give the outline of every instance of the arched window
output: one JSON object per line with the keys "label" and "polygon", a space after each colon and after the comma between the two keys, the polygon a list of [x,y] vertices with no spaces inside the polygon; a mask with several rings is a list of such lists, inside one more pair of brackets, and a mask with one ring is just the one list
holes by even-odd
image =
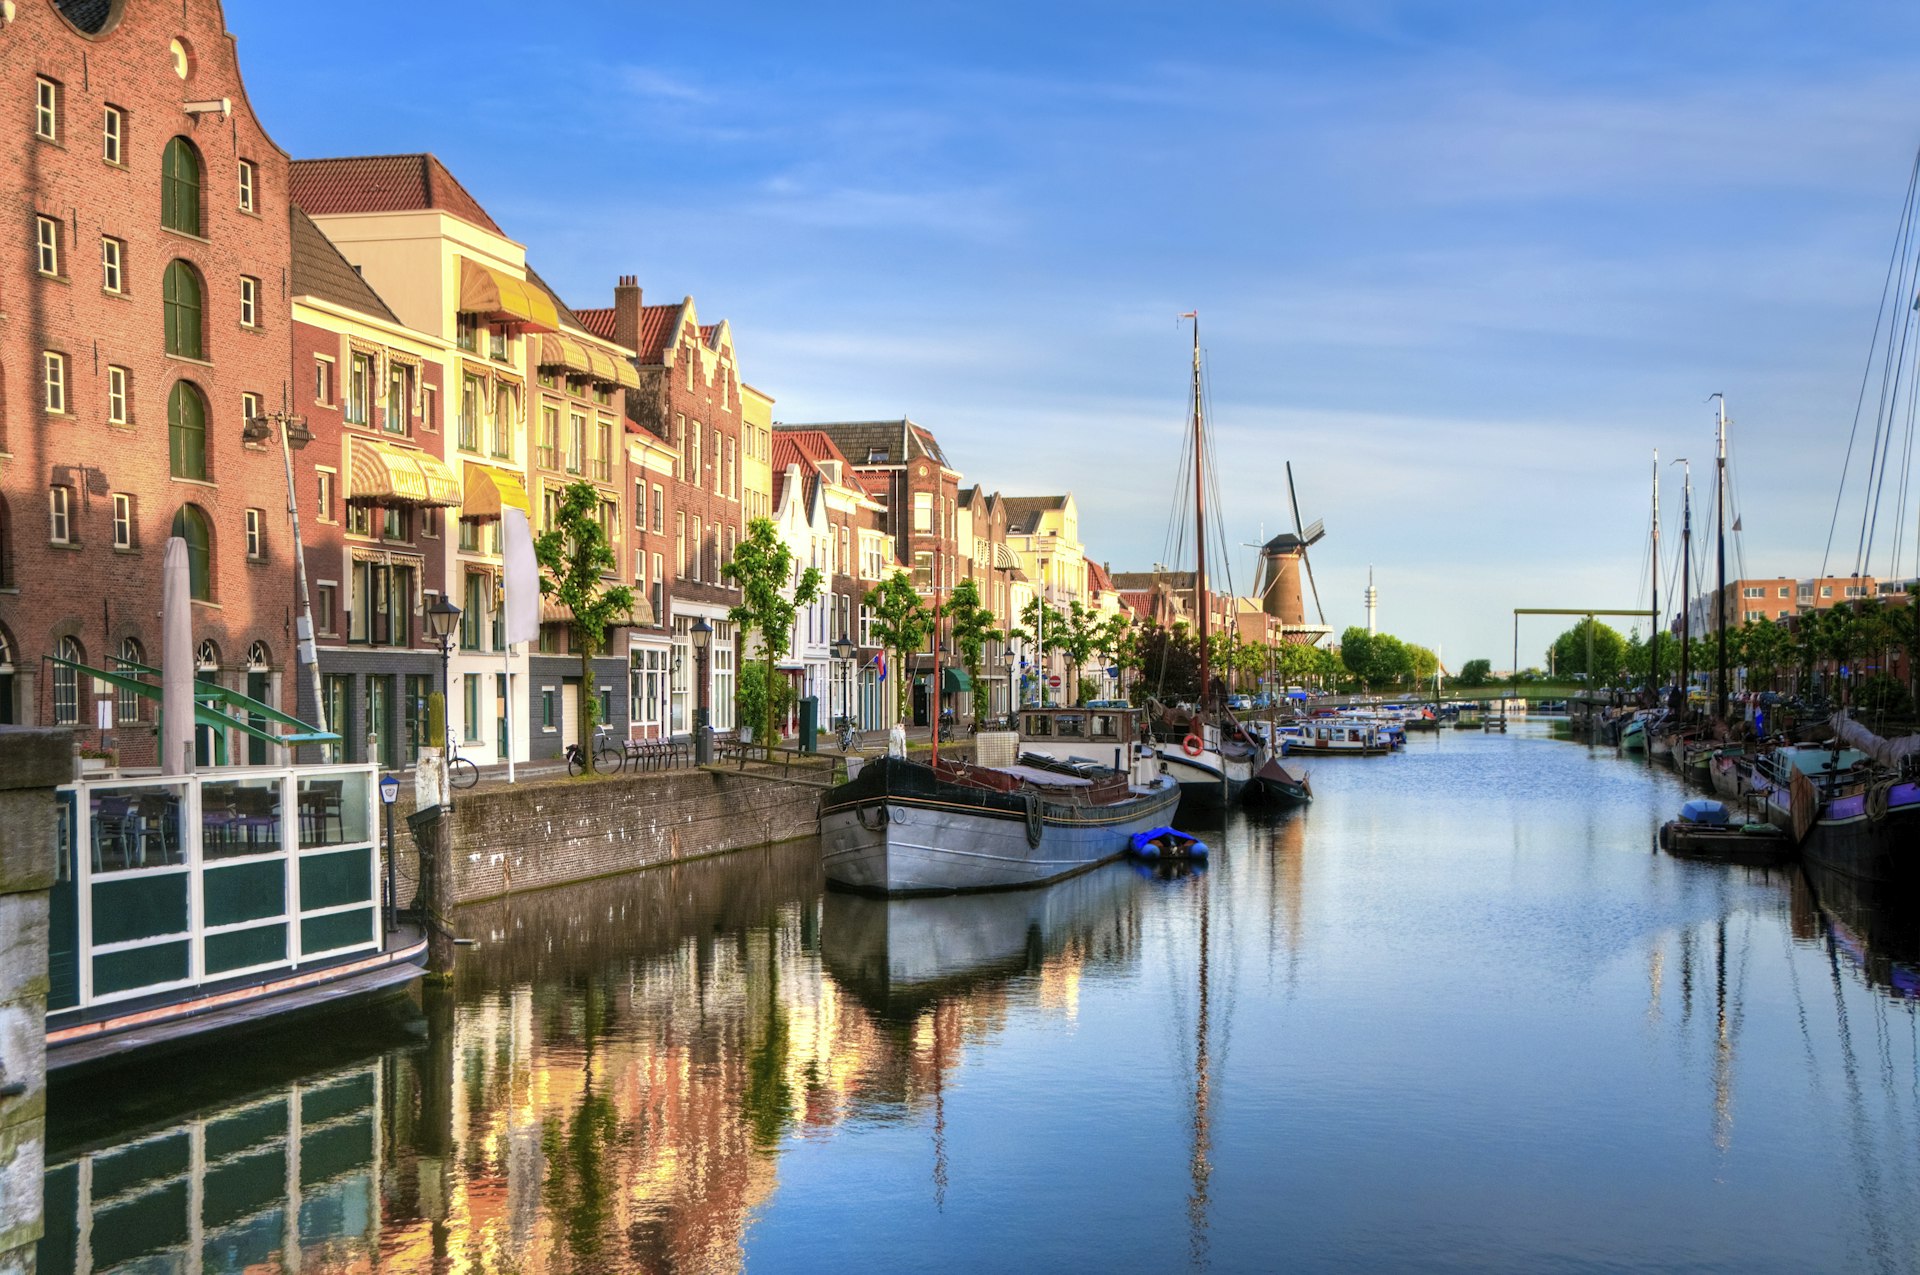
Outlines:
{"label": "arched window", "polygon": [[253,671],[267,671],[270,667],[270,653],[265,643],[260,641],[255,641],[250,645],[247,658],[249,669]]}
{"label": "arched window", "polygon": [[196,649],[196,671],[202,673],[218,673],[220,666],[220,659],[217,644],[211,639],[203,639]]}
{"label": "arched window", "polygon": [[[117,671],[136,678],[139,674],[133,666],[146,664],[143,648],[136,638],[128,637],[121,641]],[[140,721],[142,697],[130,690],[118,687],[116,697],[116,716],[118,721],[125,723]]]}
{"label": "arched window", "polygon": [[162,224],[166,228],[198,236],[202,233],[201,208],[202,166],[198,152],[185,137],[174,137],[167,144],[163,153],[162,176]]}
{"label": "arched window", "polygon": [[170,472],[174,477],[201,480],[207,480],[207,405],[198,388],[187,381],[176,382],[169,398],[168,408]]}
{"label": "arched window", "polygon": [[[55,725],[77,725],[80,721],[80,679],[77,670],[71,664],[55,662],[52,671],[53,716]],[[70,636],[59,639],[54,653],[58,658],[76,664],[84,661],[83,651],[76,639]]]}
{"label": "arched window", "polygon": [[213,601],[212,560],[212,529],[207,515],[195,505],[185,504],[178,510],[172,524],[172,535],[182,538],[187,544],[190,578],[190,597],[195,600]]}
{"label": "arched window", "polygon": [[163,307],[165,331],[165,349],[168,354],[199,359],[205,357],[203,338],[203,289],[199,273],[187,261],[176,259],[168,263],[163,278]]}

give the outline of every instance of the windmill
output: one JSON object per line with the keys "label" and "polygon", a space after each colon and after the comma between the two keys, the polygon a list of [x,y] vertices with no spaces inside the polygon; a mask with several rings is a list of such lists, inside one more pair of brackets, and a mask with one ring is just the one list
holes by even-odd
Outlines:
{"label": "windmill", "polygon": [[1325,619],[1308,557],[1308,549],[1325,537],[1324,521],[1318,519],[1303,527],[1290,462],[1286,466],[1288,490],[1294,528],[1291,533],[1283,532],[1261,546],[1260,596],[1261,608],[1266,614],[1278,618],[1284,626],[1302,627],[1306,626],[1302,577],[1312,595],[1319,624],[1325,627]]}

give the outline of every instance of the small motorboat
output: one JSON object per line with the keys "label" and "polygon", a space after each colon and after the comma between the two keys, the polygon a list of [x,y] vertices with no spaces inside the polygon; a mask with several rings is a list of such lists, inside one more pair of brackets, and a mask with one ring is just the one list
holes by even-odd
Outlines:
{"label": "small motorboat", "polygon": [[1196,837],[1168,827],[1161,827],[1134,833],[1130,840],[1131,853],[1140,858],[1154,860],[1205,858],[1209,852],[1207,845]]}
{"label": "small motorboat", "polygon": [[1253,773],[1254,788],[1262,797],[1280,804],[1311,802],[1313,796],[1307,769],[1297,764],[1290,764],[1272,757]]}
{"label": "small motorboat", "polygon": [[1745,864],[1772,864],[1786,862],[1794,855],[1793,841],[1784,830],[1766,822],[1733,821],[1722,802],[1696,797],[1683,805],[1680,817],[1663,825],[1659,833],[1660,848],[1677,857]]}

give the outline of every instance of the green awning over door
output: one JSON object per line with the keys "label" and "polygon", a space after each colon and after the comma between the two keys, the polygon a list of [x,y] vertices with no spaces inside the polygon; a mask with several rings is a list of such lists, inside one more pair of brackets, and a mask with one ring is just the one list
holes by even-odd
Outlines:
{"label": "green awning over door", "polygon": [[942,669],[942,693],[971,693],[972,683],[969,674],[963,669],[948,667]]}

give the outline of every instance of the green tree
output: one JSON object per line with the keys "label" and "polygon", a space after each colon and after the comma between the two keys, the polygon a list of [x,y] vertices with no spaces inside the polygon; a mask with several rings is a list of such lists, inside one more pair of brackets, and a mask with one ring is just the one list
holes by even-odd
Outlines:
{"label": "green tree", "polygon": [[943,616],[948,619],[955,647],[969,676],[974,720],[984,724],[989,712],[988,689],[982,678],[986,645],[1002,637],[996,626],[994,613],[984,605],[976,582],[969,577],[958,583],[941,608]]}
{"label": "green tree", "polygon": [[919,650],[931,631],[933,617],[913,586],[906,571],[901,568],[868,591],[863,600],[873,613],[871,634],[890,655],[890,676],[894,679],[897,717],[904,722],[908,713],[908,666],[911,655]]}
{"label": "green tree", "polygon": [[1129,697],[1135,704],[1144,704],[1149,695],[1168,702],[1197,702],[1199,693],[1199,642],[1185,623],[1177,623],[1169,628],[1149,621],[1133,631],[1132,646],[1141,675],[1132,685]]}
{"label": "green tree", "polygon": [[[797,609],[812,604],[820,595],[822,576],[817,566],[797,571],[793,555],[770,518],[754,518],[721,574],[741,588],[742,601],[729,610],[729,618],[745,633],[757,635],[765,687],[773,687],[777,660],[788,653]],[[760,739],[770,746],[775,739],[775,697],[770,693],[764,697]]]}
{"label": "green tree", "polygon": [[[551,525],[533,543],[540,570],[539,591],[572,612],[572,636],[581,664],[581,714],[583,740],[590,741],[599,719],[599,700],[592,659],[606,649],[608,628],[627,621],[634,602],[631,588],[610,578],[618,565],[602,521],[603,499],[597,486],[581,480],[562,489]],[[593,749],[584,749],[589,769],[593,766]]]}
{"label": "green tree", "polygon": [[[1583,619],[1555,639],[1552,649],[1553,667],[1558,677],[1565,679],[1577,674],[1585,674],[1595,685],[1610,682],[1627,666],[1627,639],[1616,630],[1592,617]],[[1588,636],[1592,636],[1591,665],[1589,669]]]}
{"label": "green tree", "polygon": [[1465,662],[1453,680],[1455,685],[1464,688],[1477,688],[1485,686],[1491,681],[1491,668],[1490,661],[1486,659],[1474,659]]}
{"label": "green tree", "polygon": [[1373,670],[1375,635],[1369,634],[1365,628],[1356,625],[1348,627],[1343,633],[1339,647],[1339,658],[1346,671],[1357,681],[1363,691],[1368,689]]}

